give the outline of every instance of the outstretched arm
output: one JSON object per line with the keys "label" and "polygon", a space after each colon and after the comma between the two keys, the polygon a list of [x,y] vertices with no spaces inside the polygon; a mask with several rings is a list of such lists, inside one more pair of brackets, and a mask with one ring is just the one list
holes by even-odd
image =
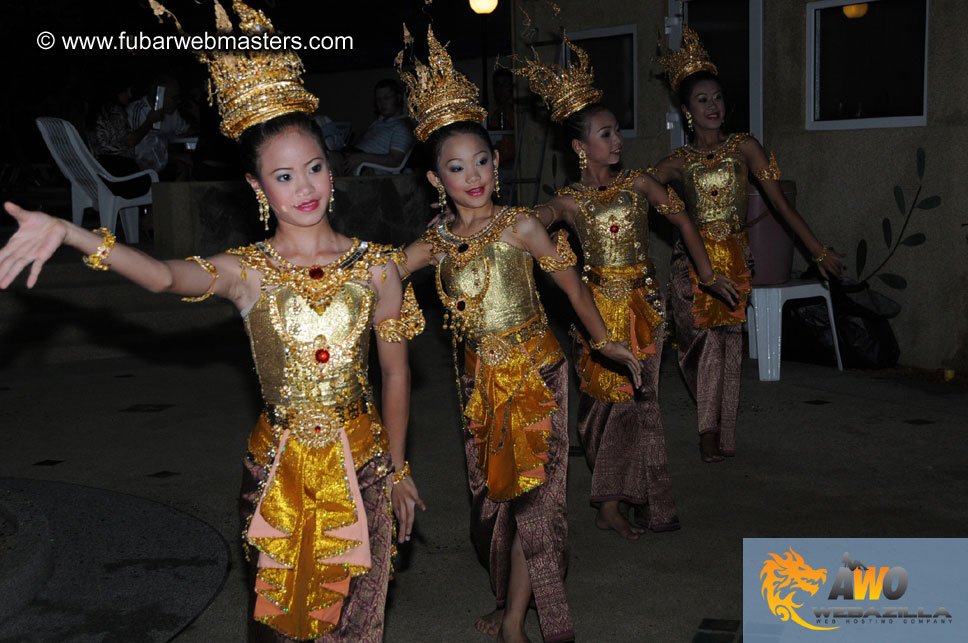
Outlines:
{"label": "outstretched arm", "polygon": [[844,271],[843,255],[836,254],[818,240],[804,219],[795,208],[788,203],[779,186],[780,172],[775,157],[768,158],[761,144],[754,138],[750,137],[739,146],[750,170],[770,202],[804,244],[824,277],[840,277]]}
{"label": "outstretched arm", "polygon": [[739,297],[735,282],[725,276],[714,272],[702,239],[698,230],[686,212],[684,204],[672,189],[663,187],[651,174],[636,178],[635,188],[648,199],[655,209],[678,228],[684,244],[692,259],[701,285],[720,297],[732,307],[738,303]]}
{"label": "outstretched arm", "polygon": [[528,252],[539,259],[549,257],[556,263],[565,258],[566,262],[552,267],[551,275],[557,285],[566,293],[573,308],[592,339],[591,345],[607,357],[626,366],[630,372],[631,378],[636,389],[641,385],[641,365],[633,353],[626,347],[616,342],[608,340],[608,330],[595,304],[589,289],[582,281],[573,266],[565,268],[565,264],[574,264],[573,255],[569,261],[559,253],[558,249],[536,217],[522,217],[517,221],[515,236],[524,244]]}
{"label": "outstretched arm", "polygon": [[[104,265],[151,292],[164,292],[190,297],[197,297],[212,293],[232,300],[240,309],[249,303],[251,286],[241,281],[237,258],[222,254],[207,260],[222,277],[218,279],[198,262],[172,261],[159,261],[138,250],[117,243],[103,261]],[[62,219],[52,217],[42,212],[28,211],[8,201],[3,207],[18,221],[19,229],[0,251],[0,288],[7,288],[20,272],[30,265],[27,286],[34,287],[44,264],[60,245],[69,245],[90,256],[105,246],[105,238]]]}
{"label": "outstretched arm", "polygon": [[[406,464],[405,453],[410,393],[410,374],[407,357],[407,336],[391,328],[394,320],[400,320],[403,300],[403,290],[397,268],[392,261],[383,266],[373,266],[371,280],[378,299],[374,314],[374,326],[377,330],[377,348],[382,377],[381,413],[387,434],[394,471],[402,473]],[[415,514],[415,506],[426,509],[411,476],[397,481],[395,476],[391,493],[391,501],[394,513],[399,523],[398,540],[402,542],[410,540]]]}

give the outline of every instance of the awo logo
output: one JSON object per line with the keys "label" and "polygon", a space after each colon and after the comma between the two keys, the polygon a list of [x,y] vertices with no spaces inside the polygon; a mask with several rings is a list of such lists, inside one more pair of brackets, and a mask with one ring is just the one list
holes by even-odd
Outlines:
{"label": "awo logo", "polygon": [[[914,608],[907,606],[895,607],[893,602],[902,599],[908,589],[909,577],[906,569],[899,565],[867,566],[857,560],[852,560],[849,553],[845,552],[827,595],[828,605],[810,607],[811,614],[805,619],[797,610],[804,607],[804,602],[797,602],[797,592],[805,592],[811,596],[816,595],[826,582],[827,570],[812,568],[792,547],[781,556],[770,552],[760,573],[761,593],[771,611],[783,621],[790,620],[805,628],[813,630],[832,630],[848,625],[931,623],[948,624],[952,623],[952,616],[943,605],[931,610],[921,606]],[[866,605],[857,602],[866,601]]]}

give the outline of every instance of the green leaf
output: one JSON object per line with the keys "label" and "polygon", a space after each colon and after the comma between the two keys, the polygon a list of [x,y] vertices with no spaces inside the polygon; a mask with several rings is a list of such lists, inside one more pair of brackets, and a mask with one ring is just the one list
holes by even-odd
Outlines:
{"label": "green leaf", "polygon": [[885,243],[888,249],[890,248],[892,243],[892,229],[890,221],[886,216],[882,223],[882,227],[884,238]]}
{"label": "green leaf", "polygon": [[917,204],[918,209],[933,209],[939,207],[941,204],[941,197],[937,196],[933,196],[924,199]]}
{"label": "green leaf", "polygon": [[858,243],[856,251],[856,273],[859,278],[866,264],[867,254],[867,243],[865,239],[861,239]]}
{"label": "green leaf", "polygon": [[552,186],[550,186],[547,184],[543,184],[542,187],[542,191],[546,194],[550,196],[555,196],[555,191]]}
{"label": "green leaf", "polygon": [[904,245],[914,247],[923,244],[926,240],[925,234],[921,233],[915,233],[904,239],[902,242]]}
{"label": "green leaf", "polygon": [[884,284],[892,288],[900,290],[907,288],[907,281],[901,276],[891,273],[880,273],[876,275]]}
{"label": "green leaf", "polygon": [[924,149],[919,147],[916,154],[917,162],[917,171],[919,179],[923,179],[925,167],[925,154]]}
{"label": "green leaf", "polygon": [[906,214],[905,200],[902,188],[899,186],[894,186],[894,194],[898,208],[899,212],[902,214]]}

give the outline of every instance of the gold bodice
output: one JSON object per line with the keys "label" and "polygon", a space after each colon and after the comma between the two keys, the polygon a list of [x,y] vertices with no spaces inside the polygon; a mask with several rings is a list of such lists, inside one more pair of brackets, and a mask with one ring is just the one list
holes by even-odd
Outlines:
{"label": "gold bodice", "polygon": [[284,285],[266,291],[244,319],[251,343],[252,351],[264,398],[267,403],[290,407],[343,405],[361,398],[365,393],[367,382],[367,358],[374,305],[374,295],[368,284],[348,280],[334,295],[328,306],[320,313],[315,312],[307,301]]}
{"label": "gold bodice", "polygon": [[643,173],[639,170],[623,172],[609,184],[600,188],[591,188],[577,183],[557,191],[559,195],[572,197],[578,205],[578,212],[575,219],[575,229],[579,237],[587,265],[599,267],[621,267],[643,263],[649,259],[649,232],[647,215],[648,203],[633,189],[634,180]]}
{"label": "gold bodice", "polygon": [[747,207],[748,168],[737,147],[749,138],[749,134],[733,134],[715,150],[698,150],[688,145],[675,151],[674,157],[682,159],[685,197],[689,212],[697,226],[701,228],[712,225],[727,225],[733,232],[745,223]]}
{"label": "gold bodice", "polygon": [[341,257],[329,265],[306,268],[281,263],[285,259],[270,255],[272,249],[266,244],[258,244],[232,252],[240,256],[242,267],[257,270],[262,274],[261,297],[244,317],[265,402],[290,408],[344,406],[363,398],[368,388],[367,374],[368,354],[376,296],[369,283],[371,266],[385,264],[392,256],[388,247],[353,240],[351,248]]}
{"label": "gold bodice", "polygon": [[479,340],[488,335],[504,333],[538,316],[543,316],[543,310],[537,295],[533,273],[533,259],[528,252],[499,240],[503,230],[514,224],[522,210],[509,208],[494,219],[486,229],[472,237],[462,237],[455,235],[443,224],[427,233],[423,239],[430,243],[435,255],[444,254],[437,268],[438,292],[446,308],[465,337],[471,340]]}

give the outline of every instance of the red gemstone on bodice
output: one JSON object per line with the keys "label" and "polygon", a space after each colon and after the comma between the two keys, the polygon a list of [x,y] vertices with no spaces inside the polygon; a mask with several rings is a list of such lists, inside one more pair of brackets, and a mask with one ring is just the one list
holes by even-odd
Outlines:
{"label": "red gemstone on bodice", "polygon": [[711,195],[713,196],[717,196],[718,194],[718,189],[714,188],[711,191]]}
{"label": "red gemstone on bodice", "polygon": [[613,233],[617,233],[619,230],[619,226],[615,224],[614,224],[610,226],[610,231]]}
{"label": "red gemstone on bodice", "polygon": [[324,274],[324,272],[322,268],[318,266],[313,266],[309,271],[309,275],[311,279],[318,280],[322,278]]}
{"label": "red gemstone on bodice", "polygon": [[465,243],[461,243],[456,250],[460,253],[466,252],[469,248],[469,244]]}
{"label": "red gemstone on bodice", "polygon": [[325,349],[320,349],[315,352],[315,359],[317,362],[322,364],[327,362],[330,358],[330,353]]}
{"label": "red gemstone on bodice", "polygon": [[456,305],[456,307],[458,311],[462,311],[465,309],[466,305],[464,301],[458,301]]}
{"label": "red gemstone on bodice", "polygon": [[322,428],[321,426],[316,426],[314,431],[318,433],[321,432]]}

